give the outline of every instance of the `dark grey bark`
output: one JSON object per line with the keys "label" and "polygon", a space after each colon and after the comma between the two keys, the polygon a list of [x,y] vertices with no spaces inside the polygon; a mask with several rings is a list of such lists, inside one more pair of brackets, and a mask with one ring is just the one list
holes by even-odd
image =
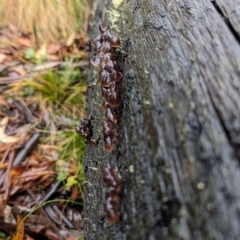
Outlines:
{"label": "dark grey bark", "polygon": [[[124,77],[121,88],[122,92],[123,108],[118,131],[118,144],[115,153],[106,153],[103,148],[102,123],[104,119],[104,111],[101,107],[102,101],[100,86],[96,84],[94,88],[89,88],[87,96],[88,114],[93,114],[94,137],[101,139],[97,146],[88,145],[85,166],[87,180],[86,189],[85,216],[85,239],[157,239],[174,240],[179,239],[190,240],[194,239],[203,240],[214,239],[219,240],[240,239],[240,57],[240,1],[208,0],[195,1],[189,0],[141,0],[117,1],[99,0],[94,3],[91,37],[98,35],[98,22],[106,21],[112,32],[121,38],[121,48],[118,55]],[[102,171],[107,162],[116,166],[122,178],[122,185],[120,209],[121,219],[117,224],[109,224],[104,217],[103,205],[105,200]],[[96,83],[97,71],[91,67],[88,84]]]}

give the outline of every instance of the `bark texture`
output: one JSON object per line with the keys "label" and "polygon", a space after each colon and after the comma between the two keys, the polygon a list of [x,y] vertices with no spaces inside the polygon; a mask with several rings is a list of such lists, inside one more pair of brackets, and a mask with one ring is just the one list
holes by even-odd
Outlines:
{"label": "bark texture", "polygon": [[[234,0],[203,0],[199,1],[189,0],[132,0],[124,1],[96,0],[94,3],[91,36],[92,38],[99,34],[98,25],[101,21],[106,22],[112,32],[121,37],[121,48],[117,54],[124,76],[121,88],[123,107],[118,132],[118,144],[115,153],[106,153],[103,148],[102,124],[104,119],[104,111],[101,107],[102,103],[100,84],[88,89],[87,99],[88,113],[93,115],[94,138],[100,139],[99,144],[95,146],[91,145],[87,147],[85,166],[87,180],[85,210],[85,239],[123,239],[199,240],[229,240],[240,239],[240,63],[240,0]],[[109,224],[104,217],[105,189],[103,185],[103,168],[108,162],[117,167],[122,179],[120,210],[121,218],[117,224]],[[93,84],[97,82],[97,71],[90,66],[88,85]]]}

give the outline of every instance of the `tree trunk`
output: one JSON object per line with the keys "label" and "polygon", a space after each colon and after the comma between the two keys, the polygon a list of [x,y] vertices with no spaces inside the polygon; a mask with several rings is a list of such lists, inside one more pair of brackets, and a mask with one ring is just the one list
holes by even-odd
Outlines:
{"label": "tree trunk", "polygon": [[[121,38],[121,47],[117,56],[124,76],[121,86],[121,95],[123,107],[118,130],[118,143],[114,153],[106,153],[103,147],[103,139],[102,126],[104,118],[104,111],[101,107],[102,103],[101,88],[98,84],[88,89],[87,98],[88,113],[93,115],[94,138],[100,140],[98,145],[88,145],[85,163],[87,181],[86,188],[85,217],[85,239],[132,239],[141,240],[146,239],[177,240],[206,240],[210,239],[223,240],[240,239],[240,169],[239,165],[240,155],[240,0],[203,0],[199,1],[187,0],[111,0],[94,0],[91,38],[99,35],[98,22],[106,22],[112,32]],[[103,184],[103,169],[108,162],[116,166],[121,176],[122,187],[120,195],[121,199],[119,208],[120,221],[113,224],[107,222],[104,216],[105,188]],[[97,71],[90,66],[88,85],[97,83]]]}

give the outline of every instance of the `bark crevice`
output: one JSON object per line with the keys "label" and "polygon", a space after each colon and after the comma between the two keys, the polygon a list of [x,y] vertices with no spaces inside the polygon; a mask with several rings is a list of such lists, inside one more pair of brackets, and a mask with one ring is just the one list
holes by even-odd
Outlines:
{"label": "bark crevice", "polygon": [[234,27],[231,23],[229,19],[225,15],[221,9],[218,4],[215,0],[211,1],[211,2],[218,13],[223,20],[226,24],[230,31],[233,35],[237,41],[238,43],[239,45],[240,43],[240,36],[236,29]]}

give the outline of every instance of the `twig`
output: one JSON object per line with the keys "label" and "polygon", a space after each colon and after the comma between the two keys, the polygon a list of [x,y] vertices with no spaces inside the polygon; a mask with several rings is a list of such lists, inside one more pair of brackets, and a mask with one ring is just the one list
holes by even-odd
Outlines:
{"label": "twig", "polygon": [[25,103],[22,99],[21,99],[14,101],[14,104],[18,110],[24,114],[28,123],[35,123],[35,121],[34,120],[31,112]]}
{"label": "twig", "polygon": [[39,203],[40,204],[44,203],[44,202],[48,201],[48,200],[52,195],[53,194],[57,191],[56,190],[60,184],[60,182],[56,181],[58,182],[53,183],[51,189]]}
{"label": "twig", "polygon": [[40,136],[40,134],[38,133],[34,133],[34,134],[29,141],[25,144],[23,148],[18,154],[16,158],[15,158],[13,163],[13,167],[17,166],[21,161],[25,159],[25,158],[32,149],[32,148],[37,141]]}
{"label": "twig", "polygon": [[15,152],[12,151],[9,155],[9,161],[6,173],[5,174],[5,180],[3,190],[5,191],[4,194],[3,198],[1,199],[0,212],[2,212],[6,204],[9,194],[9,190],[11,182],[11,176],[10,174],[13,162],[14,156],[15,156]]}
{"label": "twig", "polygon": [[72,224],[64,215],[58,208],[56,205],[53,205],[52,207],[54,210],[66,225],[70,228],[74,229],[74,226]]}

